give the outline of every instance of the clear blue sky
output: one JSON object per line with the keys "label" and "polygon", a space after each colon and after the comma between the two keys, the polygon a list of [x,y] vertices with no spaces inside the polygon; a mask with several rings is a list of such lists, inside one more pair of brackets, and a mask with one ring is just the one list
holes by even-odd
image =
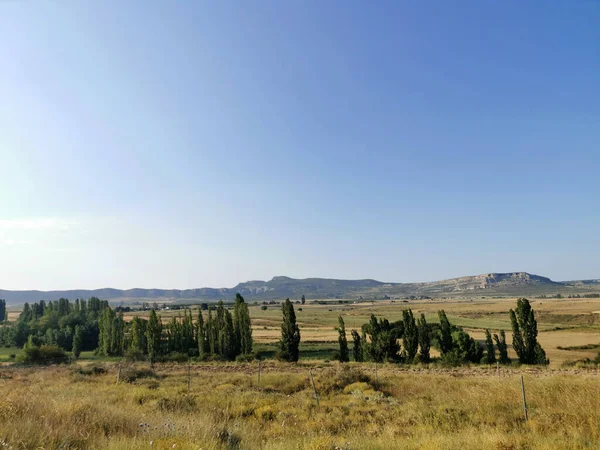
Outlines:
{"label": "clear blue sky", "polygon": [[493,271],[528,271],[559,279],[600,278],[600,2],[588,0],[568,2],[517,1],[425,2],[262,1],[232,2],[64,1],[59,2],[25,1],[0,2],[0,289],[29,289],[233,286],[236,282],[282,275],[305,277],[374,278],[385,281],[425,281]]}

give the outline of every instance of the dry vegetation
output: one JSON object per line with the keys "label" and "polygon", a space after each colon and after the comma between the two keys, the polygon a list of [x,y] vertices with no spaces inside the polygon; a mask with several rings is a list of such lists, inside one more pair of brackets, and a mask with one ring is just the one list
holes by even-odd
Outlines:
{"label": "dry vegetation", "polygon": [[192,366],[191,391],[187,392],[187,366],[157,366],[154,373],[146,366],[123,368],[120,384],[116,384],[117,365],[106,363],[103,370],[94,371],[91,367],[3,368],[0,373],[0,444],[9,448],[218,449],[287,449],[291,448],[332,449],[422,448],[426,449],[471,448],[511,449],[540,448],[596,448],[600,439],[600,403],[600,383],[596,372],[534,369],[524,372],[531,420],[524,422],[521,401],[519,372],[507,368],[497,377],[495,368],[436,370],[421,368],[403,369],[392,366],[379,367],[377,381],[371,365],[341,367],[336,363],[312,365],[321,402],[317,409],[313,398],[306,365],[286,365],[269,362],[264,364],[261,386],[257,387],[256,366],[241,364],[202,364]]}

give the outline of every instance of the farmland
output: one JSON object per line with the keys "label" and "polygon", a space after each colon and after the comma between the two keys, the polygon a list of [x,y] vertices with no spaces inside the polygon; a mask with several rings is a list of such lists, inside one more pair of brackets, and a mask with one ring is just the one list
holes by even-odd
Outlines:
{"label": "farmland", "polygon": [[[337,348],[336,320],[342,314],[349,332],[367,322],[371,313],[393,320],[401,319],[402,310],[409,307],[417,314],[424,313],[430,323],[437,322],[437,311],[444,308],[451,322],[464,328],[480,341],[485,328],[510,330],[509,309],[514,307],[516,298],[456,299],[440,301],[314,302],[295,306],[302,337],[299,363],[283,363],[272,360],[280,335],[281,305],[250,305],[255,350],[262,354],[260,382],[257,362],[192,362],[148,364],[83,352],[77,362],[64,366],[30,367],[13,364],[21,350],[9,347],[0,350],[0,444],[8,448],[217,449],[342,449],[415,448],[434,449],[459,448],[531,449],[560,448],[597,448],[600,437],[597,424],[600,419],[598,367],[588,364],[564,364],[569,361],[595,357],[600,349],[599,299],[532,299],[539,325],[539,339],[550,360],[550,367],[468,365],[450,368],[437,363],[427,365],[339,363],[330,356]],[[523,374],[527,393],[529,421],[524,418],[520,380]],[[165,323],[181,311],[163,310],[160,316]],[[148,315],[147,311],[132,311],[124,319]],[[308,371],[313,373],[319,404],[315,397]],[[19,312],[12,310],[8,316],[14,320]]]}

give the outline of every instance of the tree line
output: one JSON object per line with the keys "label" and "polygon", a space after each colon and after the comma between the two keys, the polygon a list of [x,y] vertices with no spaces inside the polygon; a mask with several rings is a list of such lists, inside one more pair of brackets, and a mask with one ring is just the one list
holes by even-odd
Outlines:
{"label": "tree line", "polygon": [[[408,363],[429,363],[431,359],[430,350],[432,345],[440,351],[440,361],[454,365],[465,363],[510,364],[505,332],[501,330],[492,336],[489,329],[485,329],[485,344],[481,344],[461,328],[451,324],[443,310],[438,311],[439,324],[428,324],[423,313],[416,320],[411,309],[403,310],[403,319],[394,322],[371,315],[370,321],[362,326],[360,334],[356,329],[351,331],[353,343],[352,356],[357,363],[362,361]],[[534,312],[528,300],[520,297],[517,302],[516,310],[509,311],[513,334],[513,348],[517,354],[519,362],[523,364],[549,364],[545,353],[537,339],[537,323]],[[350,358],[344,320],[340,315],[337,328],[339,349],[335,356],[341,362],[348,362]]]}
{"label": "tree line", "polygon": [[195,357],[202,359],[213,359],[234,360],[238,355],[251,355],[253,343],[250,317],[247,303],[241,295],[237,293],[232,315],[221,300],[214,309],[209,308],[206,321],[200,308],[194,321],[191,310],[187,310],[165,324],[154,309],[150,310],[149,318],[134,317],[129,324],[124,321],[122,312],[117,312],[110,308],[104,310],[99,320],[99,339],[98,354],[110,356],[128,356],[135,359],[146,357],[153,363],[169,355],[182,358]]}

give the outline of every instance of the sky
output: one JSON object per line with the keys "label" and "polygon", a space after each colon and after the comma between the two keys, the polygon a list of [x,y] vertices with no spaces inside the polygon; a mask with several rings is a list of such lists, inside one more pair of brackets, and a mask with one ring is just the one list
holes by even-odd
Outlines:
{"label": "sky", "polygon": [[600,2],[490,1],[356,1],[268,0],[252,2],[24,1],[0,1],[0,289],[159,288],[232,287],[239,282],[282,275],[294,277],[367,278],[398,282],[428,281],[489,272],[526,271],[560,280],[600,278]]}

